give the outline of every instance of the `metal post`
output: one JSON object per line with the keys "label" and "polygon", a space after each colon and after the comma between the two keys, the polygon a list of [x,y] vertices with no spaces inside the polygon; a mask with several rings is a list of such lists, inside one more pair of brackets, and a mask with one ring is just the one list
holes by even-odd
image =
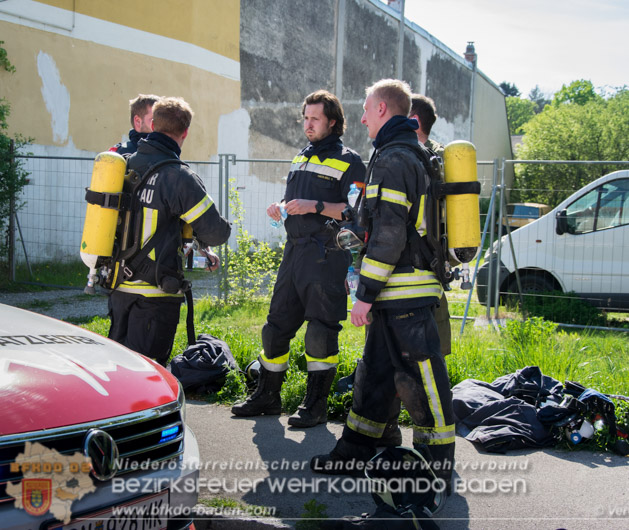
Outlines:
{"label": "metal post", "polygon": [[[8,246],[9,281],[15,282],[15,266],[16,268],[15,259],[15,198],[12,194],[10,201],[9,207]],[[10,161],[9,163],[11,167],[15,164],[14,152],[15,148],[14,140],[11,138],[9,147],[10,157]]]}
{"label": "metal post", "polygon": [[500,270],[501,254],[502,222],[502,214],[504,210],[504,178],[505,158],[501,158],[498,170],[500,177],[500,190],[499,213],[499,219],[497,241],[498,241],[497,248],[495,274],[496,282],[494,296],[494,318],[498,320],[499,311],[500,293]]}
{"label": "metal post", "polygon": [[[236,164],[236,154],[219,154],[219,203],[222,216],[229,220],[229,196],[230,172],[229,163]],[[224,301],[226,302],[228,297],[229,289],[228,267],[229,263],[229,255],[227,249],[229,243],[227,241],[219,250],[223,266],[222,268],[223,280],[220,284],[225,287],[222,291]]]}
{"label": "metal post", "polygon": [[[493,187],[490,199],[488,214],[486,218],[485,224],[482,235],[480,246],[479,255],[477,258],[471,284],[470,293],[469,291],[459,336],[463,334],[469,309],[480,262],[482,250],[483,249],[486,236],[492,222],[489,212],[493,211],[493,207],[497,188]],[[489,291],[487,291],[487,307],[489,307]],[[487,277],[491,278],[491,272]],[[490,265],[491,263],[491,257],[490,259]]]}
{"label": "metal post", "polygon": [[[496,259],[492,250],[495,239],[495,234],[494,230],[495,226],[495,206],[492,202],[491,207],[488,211],[488,215],[490,218],[490,232],[489,247],[490,251],[489,256],[489,268],[487,289],[486,302],[486,317],[488,321],[490,320],[491,306],[491,302],[493,299],[492,287],[494,282],[494,275],[493,270],[497,268]],[[494,159],[493,162],[492,187],[492,196],[495,200],[496,193],[499,188],[498,181],[498,159]]]}
{"label": "metal post", "polygon": [[404,36],[405,20],[404,16],[405,6],[405,0],[400,0],[400,20],[399,27],[398,44],[397,67],[397,79],[403,79],[403,63],[404,41]]}

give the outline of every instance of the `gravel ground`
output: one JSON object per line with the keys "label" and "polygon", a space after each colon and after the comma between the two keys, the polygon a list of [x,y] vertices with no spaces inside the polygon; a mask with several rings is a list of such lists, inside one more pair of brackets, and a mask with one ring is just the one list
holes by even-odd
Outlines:
{"label": "gravel ground", "polygon": [[[101,291],[97,291],[96,295],[84,295],[82,288],[71,289],[14,293],[0,291],[0,303],[15,306],[63,320],[91,318],[97,316],[106,317],[108,313],[108,297]],[[209,295],[217,296],[218,292],[218,274],[195,272],[193,278],[193,298],[198,298]]]}
{"label": "gravel ground", "polygon": [[27,309],[34,312],[47,315],[62,320],[75,319],[98,316],[107,317],[107,296],[102,294],[86,295],[79,288],[47,291],[18,293],[8,293],[0,292],[0,303]]}

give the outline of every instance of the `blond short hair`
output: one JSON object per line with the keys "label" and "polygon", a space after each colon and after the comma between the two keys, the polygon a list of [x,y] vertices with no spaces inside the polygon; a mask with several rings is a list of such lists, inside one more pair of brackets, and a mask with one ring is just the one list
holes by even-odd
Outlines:
{"label": "blond short hair", "polygon": [[410,86],[407,82],[395,79],[382,79],[366,89],[366,96],[374,95],[376,98],[385,102],[392,115],[399,115],[408,116],[411,106],[411,102],[412,92]]}

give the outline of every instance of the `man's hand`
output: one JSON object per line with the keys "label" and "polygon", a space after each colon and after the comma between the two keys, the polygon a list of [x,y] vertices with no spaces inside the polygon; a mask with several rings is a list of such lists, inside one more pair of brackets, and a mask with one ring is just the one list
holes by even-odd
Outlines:
{"label": "man's hand", "polygon": [[370,309],[371,311],[372,304],[357,300],[354,304],[352,309],[351,316],[351,321],[354,326],[359,327],[366,325],[371,323],[371,319],[369,315]]}
{"label": "man's hand", "polygon": [[209,271],[216,271],[220,266],[220,260],[219,256],[215,253],[208,247],[204,249],[199,249],[199,253],[207,258],[209,265]]}
{"label": "man's hand", "polygon": [[287,214],[292,215],[301,215],[309,213],[315,213],[316,211],[315,206],[316,208],[317,200],[293,199],[286,204],[285,207]]}
{"label": "man's hand", "polygon": [[276,203],[278,202],[271,204],[267,209],[267,215],[276,221],[280,221],[281,219],[281,214],[280,207],[281,207],[283,203]]}

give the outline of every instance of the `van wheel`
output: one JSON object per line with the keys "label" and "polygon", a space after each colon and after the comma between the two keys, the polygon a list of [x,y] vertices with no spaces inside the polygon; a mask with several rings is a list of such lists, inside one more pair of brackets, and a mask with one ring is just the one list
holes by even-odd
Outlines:
{"label": "van wheel", "polygon": [[[551,291],[557,290],[555,283],[542,272],[528,272],[520,276],[520,281],[523,295],[533,295]],[[520,302],[517,279],[513,278],[508,287],[508,293],[505,297],[505,305],[509,307],[519,307]]]}

